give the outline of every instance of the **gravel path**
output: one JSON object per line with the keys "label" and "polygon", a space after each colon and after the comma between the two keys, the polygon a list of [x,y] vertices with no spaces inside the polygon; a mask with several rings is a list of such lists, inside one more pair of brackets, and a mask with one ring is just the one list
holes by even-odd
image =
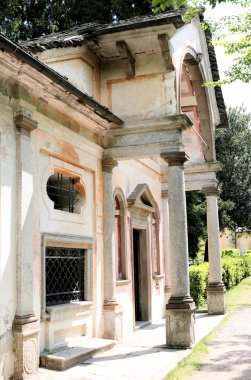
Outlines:
{"label": "gravel path", "polygon": [[251,380],[251,286],[250,291],[246,306],[243,308],[236,311],[224,325],[220,327],[215,338],[209,345],[209,352],[205,358],[204,358],[202,367],[191,376],[188,380],[241,380]]}

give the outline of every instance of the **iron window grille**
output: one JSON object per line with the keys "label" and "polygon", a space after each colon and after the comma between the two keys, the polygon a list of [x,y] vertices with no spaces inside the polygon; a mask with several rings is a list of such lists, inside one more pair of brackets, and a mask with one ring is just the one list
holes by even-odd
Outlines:
{"label": "iron window grille", "polygon": [[72,301],[84,301],[84,270],[85,250],[81,249],[72,248],[50,247],[46,247],[45,258],[46,284],[46,306],[68,303]]}
{"label": "iron window grille", "polygon": [[76,179],[69,177],[59,173],[57,173],[49,177],[47,184],[47,193],[49,197],[54,203],[54,209],[74,213],[74,208],[79,199],[78,198],[78,193],[75,188]]}

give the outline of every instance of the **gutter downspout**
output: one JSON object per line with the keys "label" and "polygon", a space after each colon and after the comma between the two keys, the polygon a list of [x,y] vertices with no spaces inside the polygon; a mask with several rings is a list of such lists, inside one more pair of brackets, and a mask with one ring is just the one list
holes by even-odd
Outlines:
{"label": "gutter downspout", "polygon": [[50,68],[38,59],[39,58],[34,57],[25,51],[20,47],[1,34],[0,35],[0,47],[9,53],[13,54],[16,58],[21,60],[26,63],[37,71],[40,72],[55,83],[61,86],[65,90],[78,98],[78,100],[81,104],[85,104],[89,106],[93,109],[95,113],[103,117],[109,121],[122,126],[122,120],[115,115],[107,108],[103,106],[96,101],[91,97],[78,89],[60,74]]}

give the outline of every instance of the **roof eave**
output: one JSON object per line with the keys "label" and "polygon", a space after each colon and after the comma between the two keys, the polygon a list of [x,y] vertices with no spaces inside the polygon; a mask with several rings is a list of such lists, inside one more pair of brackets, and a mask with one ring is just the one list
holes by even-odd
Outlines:
{"label": "roof eave", "polygon": [[25,51],[18,45],[13,42],[6,37],[0,34],[0,47],[5,51],[14,55],[18,59],[29,65],[37,71],[44,75],[55,83],[60,86],[66,91],[77,97],[79,102],[88,106],[97,114],[110,122],[120,125],[123,123],[122,120],[115,115],[107,108],[103,106],[87,94],[81,91],[71,83],[63,76],[42,62],[37,58]]}

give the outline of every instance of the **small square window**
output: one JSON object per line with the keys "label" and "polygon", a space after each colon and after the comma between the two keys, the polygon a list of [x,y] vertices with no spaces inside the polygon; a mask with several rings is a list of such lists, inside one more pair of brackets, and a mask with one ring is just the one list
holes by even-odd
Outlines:
{"label": "small square window", "polygon": [[45,256],[46,293],[46,306],[56,305],[66,303],[73,301],[84,301],[84,276],[85,254],[85,250],[76,248],[46,247]]}

